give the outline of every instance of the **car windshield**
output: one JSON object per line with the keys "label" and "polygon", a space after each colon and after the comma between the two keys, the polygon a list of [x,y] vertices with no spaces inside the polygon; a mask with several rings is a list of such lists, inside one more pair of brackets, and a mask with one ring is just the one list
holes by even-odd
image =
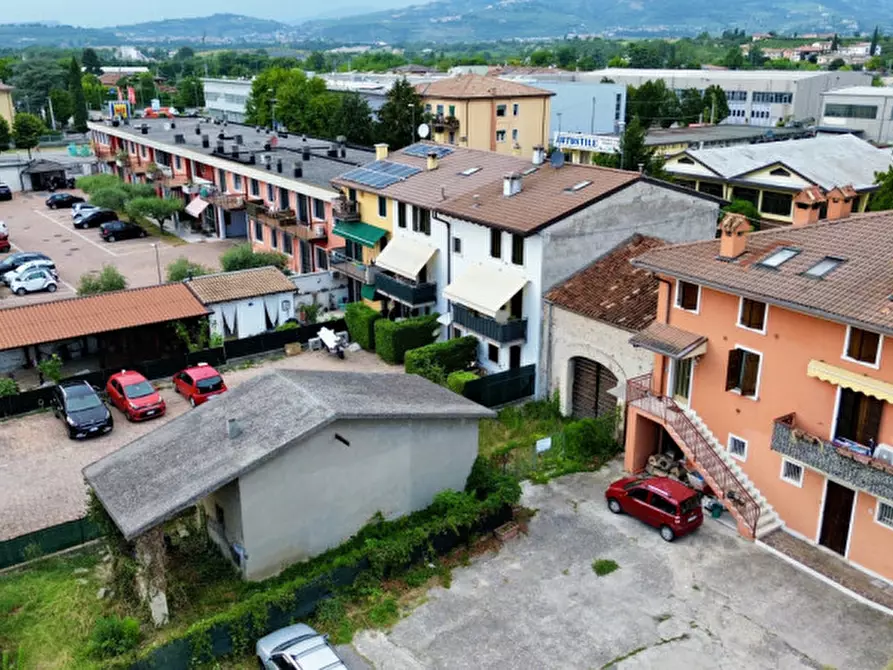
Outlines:
{"label": "car windshield", "polygon": [[680,507],[682,514],[688,514],[694,511],[698,508],[699,504],[697,496],[693,496],[684,500],[680,503]]}
{"label": "car windshield", "polygon": [[155,393],[155,389],[146,381],[142,381],[137,383],[128,385],[124,387],[124,393],[129,398],[139,398],[148,396]]}
{"label": "car windshield", "polygon": [[66,405],[68,412],[77,412],[100,407],[102,403],[98,396],[92,393],[82,392],[68,395]]}
{"label": "car windshield", "polygon": [[223,379],[218,375],[197,380],[196,385],[199,390],[203,392],[210,392],[218,390],[223,387]]}

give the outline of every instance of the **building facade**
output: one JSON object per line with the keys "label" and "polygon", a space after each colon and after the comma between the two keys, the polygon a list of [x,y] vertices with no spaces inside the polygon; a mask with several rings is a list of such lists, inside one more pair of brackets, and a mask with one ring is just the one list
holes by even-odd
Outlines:
{"label": "building facade", "polygon": [[5,84],[0,80],[0,118],[3,118],[7,123],[11,129],[13,124],[15,113],[15,109],[13,104],[12,95],[13,87]]}
{"label": "building facade", "polygon": [[246,117],[246,106],[251,90],[252,80],[247,79],[202,78],[206,113],[215,118],[243,124]]}
{"label": "building facade", "polygon": [[822,97],[822,113],[820,119],[820,126],[829,130],[858,132],[866,140],[882,146],[889,145],[893,140],[893,88],[887,87],[860,86],[840,89],[824,93]]}

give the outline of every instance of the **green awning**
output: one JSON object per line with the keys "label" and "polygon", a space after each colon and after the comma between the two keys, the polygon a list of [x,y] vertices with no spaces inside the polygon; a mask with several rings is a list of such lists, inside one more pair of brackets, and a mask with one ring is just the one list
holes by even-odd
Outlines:
{"label": "green awning", "polygon": [[361,296],[365,299],[372,301],[376,300],[376,286],[369,284],[364,284],[361,289]]}
{"label": "green awning", "polygon": [[367,247],[374,247],[377,242],[383,237],[387,235],[387,230],[368,224],[360,222],[349,222],[337,221],[333,228],[333,234],[340,236]]}

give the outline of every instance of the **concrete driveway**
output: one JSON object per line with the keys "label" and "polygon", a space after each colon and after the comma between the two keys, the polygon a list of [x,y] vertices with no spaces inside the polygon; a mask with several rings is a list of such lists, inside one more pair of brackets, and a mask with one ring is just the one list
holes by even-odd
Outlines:
{"label": "concrete driveway", "polygon": [[[428,601],[395,626],[389,634],[363,632],[354,639],[355,649],[378,668],[393,670],[425,668],[461,669],[568,668],[666,669],[727,668],[765,669],[824,668],[879,670],[893,657],[893,621],[801,572],[710,519],[695,535],[667,544],[654,531],[628,516],[615,516],[606,510],[602,495],[607,484],[620,473],[618,464],[597,473],[569,476],[541,487],[525,486],[524,504],[538,510],[526,536],[509,542],[500,553],[480,558],[467,568],[455,569],[451,589],[432,589]],[[595,558],[613,558],[621,567],[610,575],[597,577],[590,566]]]}

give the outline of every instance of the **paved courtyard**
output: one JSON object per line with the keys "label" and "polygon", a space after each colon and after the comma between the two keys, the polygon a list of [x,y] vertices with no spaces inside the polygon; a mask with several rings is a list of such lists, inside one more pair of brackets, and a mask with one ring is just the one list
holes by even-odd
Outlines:
{"label": "paved courtyard", "polygon": [[[893,620],[792,567],[710,519],[695,535],[667,544],[657,533],[628,516],[615,516],[606,510],[602,492],[620,468],[615,464],[599,473],[572,475],[539,487],[525,486],[524,504],[538,510],[529,527],[529,535],[509,542],[498,554],[487,555],[454,572],[451,589],[432,589],[428,600],[387,633],[365,632],[355,637],[354,648],[376,667],[390,670],[439,669],[590,668],[695,670],[700,668],[881,670],[893,656]],[[590,566],[595,558],[613,558],[621,567],[614,573],[597,578]]]}

